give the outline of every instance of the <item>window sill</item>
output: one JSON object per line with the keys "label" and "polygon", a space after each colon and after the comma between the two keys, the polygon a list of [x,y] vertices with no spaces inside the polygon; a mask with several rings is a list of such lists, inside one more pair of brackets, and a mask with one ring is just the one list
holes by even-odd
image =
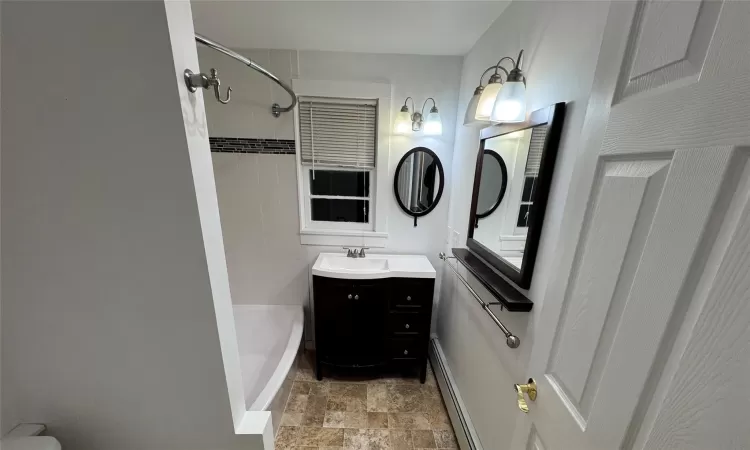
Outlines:
{"label": "window sill", "polygon": [[355,246],[362,247],[381,248],[385,247],[388,237],[388,233],[384,232],[349,230],[304,229],[300,233],[301,245],[338,246]]}
{"label": "window sill", "polygon": [[527,235],[501,235],[498,240],[504,241],[502,240],[509,241],[524,241],[527,239]]}

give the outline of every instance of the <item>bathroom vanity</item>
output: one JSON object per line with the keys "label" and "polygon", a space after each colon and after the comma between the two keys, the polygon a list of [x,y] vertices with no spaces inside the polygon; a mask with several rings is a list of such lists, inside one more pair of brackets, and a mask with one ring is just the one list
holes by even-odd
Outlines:
{"label": "bathroom vanity", "polygon": [[425,382],[427,350],[429,339],[435,272],[427,257],[418,255],[373,255],[355,259],[342,254],[322,253],[312,268],[313,279],[314,323],[316,347],[316,377],[321,380],[324,370],[359,370],[373,372],[419,370],[420,380]]}

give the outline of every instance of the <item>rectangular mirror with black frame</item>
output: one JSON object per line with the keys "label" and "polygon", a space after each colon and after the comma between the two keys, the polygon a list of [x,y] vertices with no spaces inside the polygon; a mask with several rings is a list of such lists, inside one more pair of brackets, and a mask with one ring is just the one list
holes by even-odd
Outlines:
{"label": "rectangular mirror with black frame", "polygon": [[549,107],[532,112],[525,122],[501,124],[482,129],[475,174],[467,243],[469,250],[494,267],[519,287],[527,289],[530,285],[560,139],[566,103],[558,103]]}

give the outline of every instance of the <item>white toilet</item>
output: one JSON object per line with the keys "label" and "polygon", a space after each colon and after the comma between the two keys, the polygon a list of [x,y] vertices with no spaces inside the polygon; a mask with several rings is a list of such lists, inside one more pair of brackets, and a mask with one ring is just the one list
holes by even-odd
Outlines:
{"label": "white toilet", "polygon": [[33,436],[29,437],[12,438],[8,440],[3,439],[2,444],[2,450],[61,450],[61,447],[59,443],[55,438],[47,436]]}
{"label": "white toilet", "polygon": [[0,447],[4,450],[61,450],[61,445],[54,437],[48,436],[38,436],[46,430],[45,425],[27,423],[18,425],[0,440]]}

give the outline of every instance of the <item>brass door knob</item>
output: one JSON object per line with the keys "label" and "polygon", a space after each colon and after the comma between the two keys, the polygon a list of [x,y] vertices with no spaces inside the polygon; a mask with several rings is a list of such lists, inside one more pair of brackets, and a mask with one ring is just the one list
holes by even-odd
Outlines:
{"label": "brass door knob", "polygon": [[537,394],[537,386],[535,382],[531,377],[526,384],[515,384],[514,388],[517,394],[517,400],[519,409],[523,412],[528,414],[529,410],[528,405],[525,399],[524,394],[528,394],[530,400],[535,401]]}

